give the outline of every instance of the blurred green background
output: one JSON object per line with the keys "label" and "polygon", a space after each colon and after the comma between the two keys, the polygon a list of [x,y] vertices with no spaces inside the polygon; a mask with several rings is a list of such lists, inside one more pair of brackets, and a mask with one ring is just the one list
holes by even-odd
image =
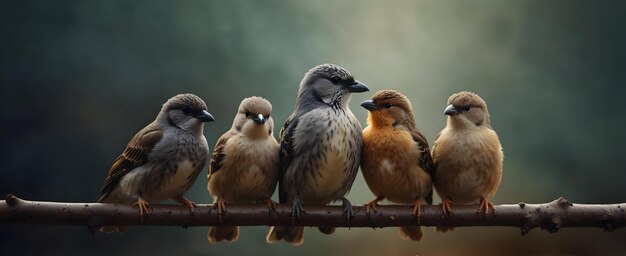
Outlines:
{"label": "blurred green background", "polygon": [[[366,111],[357,105],[378,90],[389,88],[400,90],[412,100],[418,127],[432,141],[445,124],[443,112],[448,95],[461,90],[477,91],[488,103],[494,127],[500,136],[506,156],[503,180],[494,203],[545,202],[563,196],[577,203],[613,203],[626,201],[626,180],[623,175],[626,115],[623,110],[626,93],[626,5],[624,1],[372,1],[128,1],[3,1],[0,5],[1,152],[0,194],[13,193],[25,199],[78,202],[95,202],[107,170],[132,136],[155,117],[164,101],[177,93],[190,92],[202,96],[217,121],[206,126],[205,133],[212,149],[217,137],[229,128],[238,104],[245,97],[255,95],[269,99],[273,103],[276,131],[292,111],[300,79],[309,68],[322,63],[335,63],[346,67],[355,77],[369,85],[372,92],[353,95],[351,109],[365,126]],[[12,225],[0,226],[0,255],[28,254],[93,255],[129,254],[136,255],[169,254],[221,255],[260,254],[344,255],[567,254],[626,254],[626,230],[606,234],[599,229],[565,229],[554,235],[537,229],[522,237],[518,228],[460,228],[444,235],[427,228],[425,239],[419,243],[400,240],[393,227],[375,230],[367,228],[340,229],[334,236],[325,236],[313,229],[307,229],[303,247],[264,243],[267,227],[245,227],[237,243],[212,245],[206,242],[206,228],[134,227],[125,235],[89,234],[85,227]],[[347,198],[360,205],[373,198],[360,175]],[[199,203],[212,202],[206,190],[206,175],[201,174],[187,196]]]}

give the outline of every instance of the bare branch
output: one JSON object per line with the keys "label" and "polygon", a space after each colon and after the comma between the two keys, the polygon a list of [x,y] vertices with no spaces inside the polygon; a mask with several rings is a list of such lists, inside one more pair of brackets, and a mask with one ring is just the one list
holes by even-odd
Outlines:
{"label": "bare branch", "polygon": [[[192,214],[187,207],[174,205],[151,205],[149,216],[141,219],[136,208],[125,205],[94,203],[61,203],[23,200],[9,194],[5,201],[0,201],[0,223],[76,225],[87,226],[93,231],[97,227],[107,225],[142,225],[191,227],[192,226],[269,226],[280,225],[358,227],[383,227],[417,225],[417,220],[412,214],[411,207],[403,205],[389,205],[379,206],[376,212],[366,213],[364,207],[354,207],[354,215],[348,224],[340,206],[314,207],[304,207],[306,212],[296,221],[290,217],[291,206],[287,205],[279,205],[275,211],[270,211],[266,205],[229,205],[221,219],[211,205],[201,204]],[[553,233],[564,227],[597,227],[609,231],[623,227],[626,223],[625,203],[601,205],[583,204],[573,204],[562,197],[551,202],[543,204],[527,204],[523,203],[502,205],[497,205],[495,214],[484,215],[475,211],[479,208],[475,205],[466,206],[454,205],[452,215],[444,216],[439,206],[422,206],[421,223],[424,226],[502,226],[519,227],[524,235],[536,226]]]}

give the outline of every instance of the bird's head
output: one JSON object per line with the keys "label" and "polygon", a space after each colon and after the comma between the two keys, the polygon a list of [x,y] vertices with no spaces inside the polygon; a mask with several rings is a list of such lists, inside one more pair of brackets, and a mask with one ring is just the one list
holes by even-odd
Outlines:
{"label": "bird's head", "polygon": [[160,115],[161,116],[166,119],[168,124],[189,131],[197,131],[199,128],[202,133],[202,127],[204,122],[210,122],[215,120],[213,116],[207,111],[207,107],[204,101],[198,96],[191,94],[179,94],[169,99],[163,106]]}
{"label": "bird's head", "polygon": [[271,116],[272,106],[269,101],[261,97],[254,96],[243,99],[238,109],[238,112],[233,122],[233,126],[237,130],[243,132],[246,136],[255,137],[263,137],[270,136],[273,132],[273,120]]}
{"label": "bird's head", "polygon": [[486,103],[478,94],[471,92],[463,91],[451,95],[448,100],[448,105],[443,113],[448,116],[448,123],[455,127],[475,128],[477,127],[490,126],[490,118]]}
{"label": "bird's head", "polygon": [[369,88],[364,84],[354,79],[354,78],[345,68],[332,64],[322,64],[313,68],[306,73],[300,85],[299,97],[308,96],[318,100],[320,100],[330,105],[336,105],[347,106],[350,93],[356,93],[369,91]]}
{"label": "bird's head", "polygon": [[368,118],[368,123],[374,126],[395,126],[399,125],[410,126],[414,125],[414,121],[411,104],[408,98],[399,92],[394,90],[383,90],[375,93],[370,100],[363,101],[360,105],[369,111]]}

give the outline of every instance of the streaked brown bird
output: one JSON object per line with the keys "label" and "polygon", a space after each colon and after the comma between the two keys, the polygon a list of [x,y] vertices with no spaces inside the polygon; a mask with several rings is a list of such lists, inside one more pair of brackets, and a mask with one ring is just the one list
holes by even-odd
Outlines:
{"label": "streaked brown bird", "polygon": [[[446,126],[440,133],[433,148],[433,159],[437,170],[434,183],[436,191],[442,199],[442,206],[444,213],[450,214],[452,210],[452,204],[480,204],[478,212],[482,211],[486,216],[490,208],[495,212],[495,207],[489,200],[496,192],[501,181],[503,165],[503,152],[498,136],[491,126],[489,112],[485,101],[477,94],[470,92],[463,91],[450,96],[444,114],[448,116]],[[438,231],[452,230],[454,228],[437,227]]]}
{"label": "streaked brown bird", "polygon": [[[368,186],[376,198],[365,205],[369,214],[370,209],[375,211],[379,201],[386,199],[394,203],[413,204],[413,213],[420,223],[421,207],[423,203],[432,204],[432,186],[431,175],[434,175],[434,167],[427,141],[416,127],[411,104],[408,98],[399,92],[392,90],[383,90],[374,94],[372,99],[362,102],[361,106],[368,110],[368,125],[363,131],[364,144],[361,161],[361,170]],[[397,229],[401,238],[417,241],[423,237],[422,227],[418,226],[406,226]]]}
{"label": "streaked brown bird", "polygon": [[[149,203],[157,203],[168,199],[172,199],[181,204],[189,207],[192,212],[196,204],[182,196],[190,188],[203,168],[208,156],[208,145],[203,133],[204,122],[214,121],[213,116],[207,112],[207,108],[205,102],[197,96],[192,94],[179,94],[169,99],[162,107],[155,120],[137,133],[130,141],[122,153],[115,161],[109,171],[101,191],[101,196],[98,202],[107,203],[135,204],[139,209],[139,213],[142,217],[148,213]],[[115,231],[122,233],[127,230],[127,226],[106,226],[100,228],[100,231],[109,233]]]}
{"label": "streaked brown bird", "polygon": [[[308,71],[301,82],[297,97],[295,110],[282,127],[280,135],[281,141],[279,177],[279,203],[292,203],[292,217],[296,220],[303,211],[302,205],[325,205],[341,199],[348,222],[352,214],[351,203],[344,197],[350,189],[358,171],[362,147],[361,125],[348,106],[351,94],[368,91],[368,87],[358,81],[344,68],[333,64],[321,64]],[[304,227],[298,226],[271,227],[266,239],[268,243],[284,240],[294,245],[303,244]],[[325,226],[318,229],[325,234],[332,234],[336,228]]]}
{"label": "streaked brown bird", "polygon": [[[208,189],[213,198],[214,206],[221,215],[227,203],[242,203],[246,204],[264,202],[272,209],[276,206],[271,199],[278,180],[279,145],[273,135],[274,124],[271,116],[272,106],[266,99],[259,97],[248,97],[241,102],[231,128],[219,138],[214,150],[209,168]],[[239,234],[239,226],[222,226],[218,227],[210,227],[207,239],[212,243],[223,241],[236,241]]]}

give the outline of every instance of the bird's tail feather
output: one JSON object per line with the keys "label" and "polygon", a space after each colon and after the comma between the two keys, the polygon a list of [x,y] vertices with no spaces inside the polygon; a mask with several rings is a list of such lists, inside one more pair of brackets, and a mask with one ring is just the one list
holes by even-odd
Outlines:
{"label": "bird's tail feather", "polygon": [[223,241],[233,242],[237,240],[239,235],[239,227],[237,226],[222,226],[218,227],[210,227],[208,234],[208,241],[212,243],[217,243]]}
{"label": "bird's tail feather", "polygon": [[398,229],[398,233],[401,238],[406,240],[410,240],[417,241],[421,240],[423,236],[423,231],[421,226],[403,226]]}
{"label": "bird's tail feather", "polygon": [[284,240],[289,243],[293,245],[297,246],[302,244],[304,239],[303,235],[304,233],[304,227],[295,227],[279,226],[271,227],[265,240],[270,244],[280,240]]}

